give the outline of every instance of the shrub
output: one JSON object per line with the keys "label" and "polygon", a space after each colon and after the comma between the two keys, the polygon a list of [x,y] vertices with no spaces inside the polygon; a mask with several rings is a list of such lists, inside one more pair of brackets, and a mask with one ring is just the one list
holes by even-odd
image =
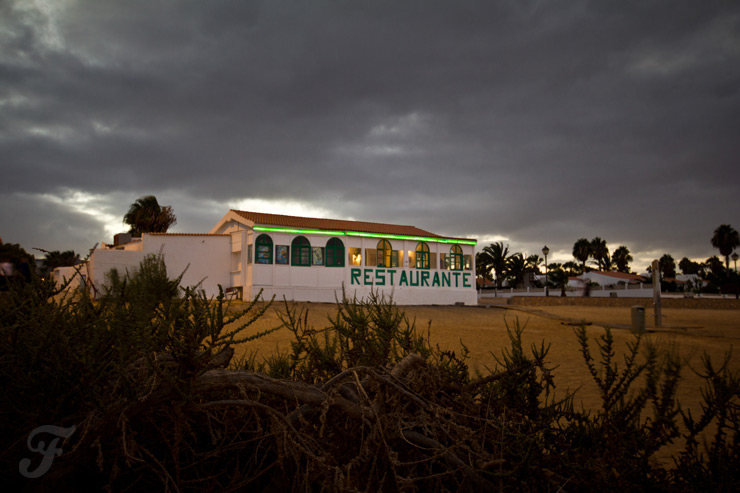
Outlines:
{"label": "shrub", "polygon": [[[86,433],[97,433],[98,447],[113,461],[101,463],[102,471],[109,475],[118,466],[116,444],[103,442],[116,426],[115,420],[124,418],[125,410],[137,406],[165,384],[183,399],[189,399],[189,387],[194,377],[214,367],[227,365],[233,351],[229,345],[259,337],[266,332],[247,335],[245,330],[268,309],[268,304],[257,309],[256,299],[244,309],[228,316],[223,294],[212,301],[195,288],[179,288],[179,279],[168,280],[162,257],[150,256],[142,262],[137,272],[122,277],[115,273],[111,276],[112,282],[99,302],[95,302],[85,293],[62,297],[63,288],[33,275],[28,283],[16,283],[0,304],[0,387],[4,392],[0,418],[0,434],[3,438],[2,466],[6,477],[18,478],[19,457],[32,454],[26,447],[26,436],[39,426],[49,424],[64,427],[77,426],[72,442],[78,449],[90,439],[73,440]],[[83,457],[81,467],[96,465]]]}
{"label": "shrub", "polygon": [[[706,354],[702,359],[702,369],[695,371],[706,381],[702,393],[702,410],[699,416],[695,417],[689,412],[681,412],[682,422],[687,431],[685,448],[676,460],[676,469],[672,472],[675,485],[688,489],[702,485],[707,491],[732,491],[736,488],[738,471],[740,471],[740,373],[731,371],[729,367],[732,352],[728,352],[721,365],[717,368]],[[707,434],[712,438],[706,441],[703,447],[699,447],[699,439]]]}
{"label": "shrub", "polygon": [[[431,345],[428,331],[420,331],[391,300],[373,294],[367,301],[343,297],[324,328],[310,327],[306,312],[284,303],[283,324],[294,335],[291,347],[258,362],[255,353],[228,370],[233,344],[265,335],[248,329],[271,306],[257,297],[232,315],[222,293],[212,301],[196,288],[181,288],[178,279],[169,280],[160,257],[149,257],[135,274],[113,274],[104,296],[96,303],[84,294],[73,298],[59,298],[57,286],[37,278],[13,288],[0,304],[0,383],[5,392],[0,417],[3,474],[10,489],[107,489],[234,491],[244,490],[415,491],[702,490],[731,491],[739,464],[740,375],[729,371],[729,357],[717,367],[706,357],[699,373],[705,380],[704,405],[699,417],[682,412],[675,397],[682,367],[677,358],[637,337],[628,346],[624,361],[617,361],[614,340],[609,329],[591,345],[584,327],[576,330],[584,361],[602,396],[601,408],[593,412],[573,409],[573,393],[554,399],[555,382],[546,344],[524,347],[519,320],[507,327],[511,344],[495,355],[496,367],[471,376],[465,347],[458,353]],[[31,454],[25,444],[32,430],[44,423],[76,428],[45,477],[26,480],[18,474],[19,459]],[[679,437],[687,442],[671,471],[654,461],[657,450]],[[706,447],[698,444],[708,432]]]}

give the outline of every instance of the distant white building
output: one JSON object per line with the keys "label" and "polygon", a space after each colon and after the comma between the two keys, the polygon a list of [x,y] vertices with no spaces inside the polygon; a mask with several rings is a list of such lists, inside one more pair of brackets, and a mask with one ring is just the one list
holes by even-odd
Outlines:
{"label": "distant white building", "polygon": [[675,278],[677,281],[694,287],[703,287],[708,285],[708,281],[706,281],[696,274],[677,274]]}
{"label": "distant white building", "polygon": [[136,268],[146,255],[163,253],[169,276],[176,277],[183,273],[182,286],[199,284],[209,296],[217,295],[219,286],[245,298],[252,298],[262,290],[265,298],[275,297],[298,301],[332,302],[341,297],[343,287],[349,296],[366,297],[373,291],[390,296],[400,305],[431,304],[447,305],[459,303],[473,305],[477,303],[474,266],[474,251],[476,240],[441,236],[412,226],[279,215],[230,210],[208,234],[145,234],[125,244],[104,245],[94,251],[89,261],[89,280],[99,289],[105,282],[105,276],[113,267],[122,272]]}
{"label": "distant white building", "polygon": [[577,278],[584,282],[589,282],[597,284],[600,286],[615,286],[629,284],[637,284],[647,282],[647,281],[643,276],[632,274],[617,272],[609,272],[593,270],[582,274]]}

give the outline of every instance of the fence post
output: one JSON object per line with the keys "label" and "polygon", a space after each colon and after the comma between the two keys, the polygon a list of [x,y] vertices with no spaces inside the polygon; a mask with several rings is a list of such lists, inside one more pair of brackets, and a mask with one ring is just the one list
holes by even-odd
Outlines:
{"label": "fence post", "polygon": [[655,327],[662,327],[661,304],[661,292],[660,279],[659,260],[655,259],[657,260],[653,260],[652,266],[653,282],[653,288]]}

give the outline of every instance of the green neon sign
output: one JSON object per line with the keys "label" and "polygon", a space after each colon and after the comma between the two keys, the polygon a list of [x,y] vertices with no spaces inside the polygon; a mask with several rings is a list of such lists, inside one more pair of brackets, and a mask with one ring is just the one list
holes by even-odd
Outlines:
{"label": "green neon sign", "polygon": [[451,271],[434,271],[410,269],[408,270],[360,268],[350,268],[350,285],[367,286],[391,286],[453,288],[473,288],[473,272]]}
{"label": "green neon sign", "polygon": [[435,238],[414,236],[387,234],[382,234],[359,232],[346,232],[345,234],[349,236],[376,238],[398,239],[405,240],[422,241],[442,243],[449,243],[473,245],[478,243],[474,240],[448,239],[446,238]]}
{"label": "green neon sign", "polygon": [[477,241],[473,240],[469,240],[441,238],[436,238],[405,235],[383,234],[360,232],[347,232],[341,231],[319,230],[291,228],[273,227],[255,226],[252,228],[256,231],[301,234],[310,234],[340,236],[342,235],[349,236],[375,238],[381,238],[442,243],[455,244],[476,245]]}
{"label": "green neon sign", "polygon": [[345,235],[345,233],[341,231],[315,230],[311,230],[292,228],[269,227],[257,226],[252,227],[255,231],[278,232],[284,233],[305,234],[309,234],[330,235],[334,236],[341,235]]}

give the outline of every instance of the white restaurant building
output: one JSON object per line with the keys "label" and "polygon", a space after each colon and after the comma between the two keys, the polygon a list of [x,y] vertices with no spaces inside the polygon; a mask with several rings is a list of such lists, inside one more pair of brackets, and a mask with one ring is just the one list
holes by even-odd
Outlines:
{"label": "white restaurant building", "polygon": [[262,290],[264,299],[274,297],[297,301],[332,302],[341,297],[343,287],[349,297],[366,298],[372,291],[389,296],[399,305],[439,305],[460,304],[473,305],[477,303],[474,266],[474,251],[476,240],[441,236],[410,226],[343,220],[300,217],[230,210],[208,234],[151,233],[123,244],[105,245],[95,250],[88,263],[86,276],[98,292],[105,282],[106,275],[113,267],[122,272],[134,270],[146,255],[162,253],[170,276],[175,277],[183,274],[181,286],[199,285],[210,296],[216,296],[219,285],[245,299],[253,298]]}

